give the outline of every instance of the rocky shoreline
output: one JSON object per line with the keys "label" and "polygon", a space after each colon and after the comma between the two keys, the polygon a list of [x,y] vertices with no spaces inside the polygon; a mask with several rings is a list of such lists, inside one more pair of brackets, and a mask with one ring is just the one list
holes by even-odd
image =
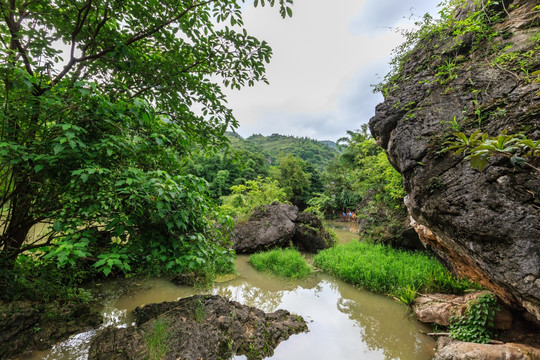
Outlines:
{"label": "rocky shoreline", "polygon": [[[145,359],[149,358],[172,359],[229,359],[233,354],[244,355],[250,360],[256,360],[271,356],[279,343],[288,339],[291,335],[308,331],[307,325],[303,318],[283,310],[267,313],[255,308],[243,305],[216,295],[198,295],[171,302],[146,305],[135,309],[136,325],[123,328],[109,327],[95,337],[90,347],[89,360],[122,359]],[[159,327],[163,328],[161,347],[156,348],[155,337]]]}

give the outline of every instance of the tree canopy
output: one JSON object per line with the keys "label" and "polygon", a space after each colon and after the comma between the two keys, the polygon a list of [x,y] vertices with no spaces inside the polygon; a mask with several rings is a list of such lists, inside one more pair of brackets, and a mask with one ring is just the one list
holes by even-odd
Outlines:
{"label": "tree canopy", "polygon": [[[212,267],[214,262],[231,260],[222,235],[223,227],[214,224],[223,221],[212,210],[204,181],[181,170],[180,161],[198,147],[211,148],[226,141],[224,131],[238,125],[226,103],[221,86],[238,88],[266,80],[264,72],[272,53],[267,43],[250,36],[243,27],[241,0],[34,0],[28,1],[0,1],[1,18],[0,25],[0,107],[0,261],[0,268],[11,268],[21,252],[39,248],[46,257],[55,258],[62,267],[82,260],[106,274],[112,271],[130,271],[132,263],[180,272]],[[41,235],[29,240],[29,230],[38,223],[50,224]],[[290,16],[292,0],[278,0],[277,4],[283,17]],[[260,1],[260,5],[275,5],[275,0]]]}

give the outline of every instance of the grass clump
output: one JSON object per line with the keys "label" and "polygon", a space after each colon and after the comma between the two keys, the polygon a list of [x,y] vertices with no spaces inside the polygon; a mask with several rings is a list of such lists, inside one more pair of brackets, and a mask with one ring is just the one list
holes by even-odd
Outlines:
{"label": "grass clump", "polygon": [[390,295],[407,304],[412,303],[418,291],[432,292],[463,293],[465,290],[479,286],[467,280],[458,280],[435,259],[421,252],[409,252],[395,249],[386,245],[367,242],[352,242],[347,244],[341,245],[322,251],[314,257],[314,264],[323,270],[331,273],[345,281],[365,288],[371,291]]}
{"label": "grass clump", "polygon": [[145,337],[146,342],[148,349],[148,359],[153,360],[157,360],[162,359],[164,355],[168,352],[169,348],[169,341],[171,336],[168,331],[169,329],[169,323],[166,321],[158,318],[154,323],[153,327]]}
{"label": "grass clump", "polygon": [[254,254],[250,256],[250,262],[257,270],[262,271],[270,272],[280,277],[291,279],[299,279],[304,278],[312,274],[312,270],[298,250],[291,248],[285,249],[277,249]]}

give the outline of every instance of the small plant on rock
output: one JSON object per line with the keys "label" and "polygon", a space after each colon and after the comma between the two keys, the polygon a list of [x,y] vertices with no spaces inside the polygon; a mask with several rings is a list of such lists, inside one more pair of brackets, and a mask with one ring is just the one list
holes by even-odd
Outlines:
{"label": "small plant on rock", "polygon": [[157,319],[154,323],[153,327],[148,333],[145,337],[148,349],[148,359],[155,360],[162,359],[165,354],[169,351],[169,341],[171,336],[169,332],[169,323],[166,321],[161,319]]}
{"label": "small plant on rock", "polygon": [[521,134],[507,134],[506,130],[496,137],[491,137],[478,131],[474,131],[469,137],[461,132],[454,134],[454,139],[450,141],[446,142],[447,147],[441,151],[444,152],[454,150],[454,156],[462,153],[466,154],[466,159],[470,160],[472,168],[481,171],[489,164],[489,158],[496,155],[510,158],[512,164],[522,166],[530,167],[540,173],[540,169],[534,166],[531,162],[540,157],[540,140],[535,140],[529,139]]}
{"label": "small plant on rock", "polygon": [[476,299],[470,301],[464,315],[451,317],[451,323],[449,327],[450,336],[458,340],[462,341],[480,343],[488,343],[490,339],[490,329],[494,327],[494,323],[493,322],[496,311],[500,310],[495,297],[493,294],[483,294]]}

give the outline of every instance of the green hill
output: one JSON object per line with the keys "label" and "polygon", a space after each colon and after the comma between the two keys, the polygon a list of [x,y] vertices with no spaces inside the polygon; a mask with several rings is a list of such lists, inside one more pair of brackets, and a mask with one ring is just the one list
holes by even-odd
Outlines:
{"label": "green hill", "polygon": [[250,151],[259,153],[265,156],[269,164],[275,164],[280,156],[285,156],[290,154],[296,156],[309,163],[319,170],[321,170],[331,161],[337,157],[338,153],[335,147],[332,147],[333,142],[323,142],[305,137],[298,137],[275,134],[268,136],[257,134],[251,136],[246,139],[242,139],[238,134],[232,133],[228,133],[227,135],[231,141],[231,147],[242,147]]}

